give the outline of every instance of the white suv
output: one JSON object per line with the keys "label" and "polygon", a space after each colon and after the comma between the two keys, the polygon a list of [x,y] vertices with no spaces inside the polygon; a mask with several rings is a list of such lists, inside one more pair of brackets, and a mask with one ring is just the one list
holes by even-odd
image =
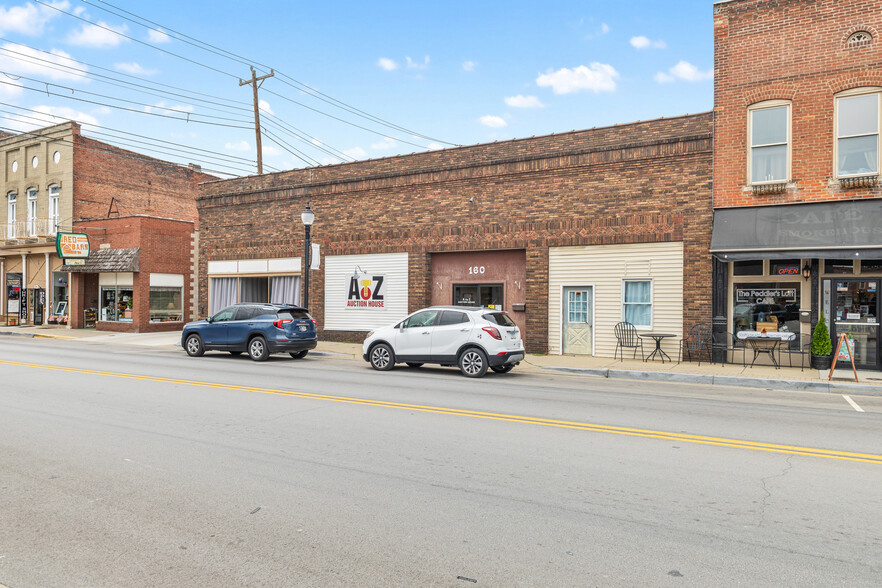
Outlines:
{"label": "white suv", "polygon": [[383,371],[392,369],[395,363],[404,363],[416,369],[426,363],[435,363],[444,366],[457,366],[466,377],[482,377],[489,368],[498,373],[507,373],[524,358],[525,354],[519,328],[505,312],[481,307],[435,306],[413,313],[398,323],[369,332],[363,344],[363,357],[374,369]]}

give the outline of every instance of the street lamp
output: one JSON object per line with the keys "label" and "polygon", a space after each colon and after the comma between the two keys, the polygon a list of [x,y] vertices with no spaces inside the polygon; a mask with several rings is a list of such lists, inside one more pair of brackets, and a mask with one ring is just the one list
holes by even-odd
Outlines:
{"label": "street lamp", "polygon": [[310,229],[315,219],[315,215],[308,202],[305,210],[301,213],[301,219],[305,229],[305,242],[304,257],[305,263],[304,276],[305,280],[304,285],[304,300],[302,306],[308,309],[309,303],[309,280],[310,258],[311,247],[310,238]]}

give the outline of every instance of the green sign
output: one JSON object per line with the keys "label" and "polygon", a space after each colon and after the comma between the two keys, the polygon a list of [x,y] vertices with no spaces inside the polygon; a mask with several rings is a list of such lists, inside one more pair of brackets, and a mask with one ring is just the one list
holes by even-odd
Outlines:
{"label": "green sign", "polygon": [[66,233],[58,232],[56,238],[56,247],[58,256],[64,259],[84,259],[89,257],[89,244],[88,235],[81,233]]}

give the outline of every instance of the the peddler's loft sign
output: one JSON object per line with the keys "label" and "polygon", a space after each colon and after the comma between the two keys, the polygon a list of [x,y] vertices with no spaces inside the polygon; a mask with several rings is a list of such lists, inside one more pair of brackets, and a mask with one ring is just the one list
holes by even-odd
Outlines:
{"label": "the peddler's loft sign", "polygon": [[380,310],[385,309],[385,275],[375,275],[357,274],[350,277],[349,282],[346,309],[369,309]]}

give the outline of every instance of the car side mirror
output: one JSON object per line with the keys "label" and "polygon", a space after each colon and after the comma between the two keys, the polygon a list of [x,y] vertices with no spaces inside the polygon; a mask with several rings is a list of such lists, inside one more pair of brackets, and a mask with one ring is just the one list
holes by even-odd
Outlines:
{"label": "car side mirror", "polygon": [[211,318],[210,316],[205,318],[206,322],[211,323],[213,322],[212,316]]}

